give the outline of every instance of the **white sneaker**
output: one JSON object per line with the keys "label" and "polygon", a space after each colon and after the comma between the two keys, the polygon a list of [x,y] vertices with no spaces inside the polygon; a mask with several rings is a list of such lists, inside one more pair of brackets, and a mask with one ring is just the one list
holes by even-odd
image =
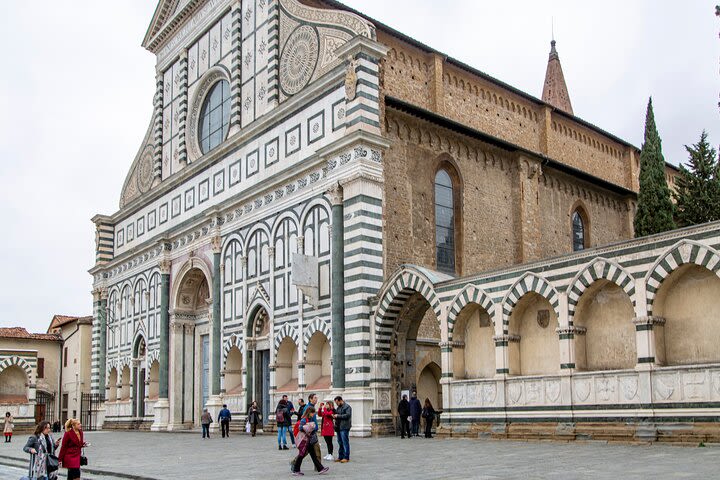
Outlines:
{"label": "white sneaker", "polygon": [[332,460],[335,458],[330,454],[329,454],[322,458],[325,460]]}

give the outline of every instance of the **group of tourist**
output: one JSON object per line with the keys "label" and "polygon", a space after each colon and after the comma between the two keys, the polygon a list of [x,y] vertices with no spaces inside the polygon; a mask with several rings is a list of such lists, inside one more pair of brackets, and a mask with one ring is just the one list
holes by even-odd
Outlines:
{"label": "group of tourist", "polygon": [[410,400],[407,399],[407,395],[403,394],[397,408],[400,424],[401,438],[409,438],[413,436],[418,437],[421,417],[425,422],[425,427],[424,438],[433,438],[431,432],[432,426],[437,414],[429,399],[427,397],[422,406],[417,396],[417,392],[413,391]]}
{"label": "group of tourist", "polygon": [[[47,421],[41,421],[36,427],[33,434],[28,439],[22,450],[31,455],[29,470],[29,478],[40,480],[54,480],[58,478],[58,471],[61,467],[67,469],[67,480],[81,479],[81,466],[87,464],[87,460],[83,453],[83,448],[88,445],[84,440],[82,426],[79,420],[71,418],[65,424],[65,434],[60,438],[54,439],[51,432],[51,423]],[[4,430],[5,442],[10,444],[14,427],[14,420],[10,412],[6,412]]]}
{"label": "group of tourist", "polygon": [[[304,458],[309,455],[317,472],[322,475],[330,469],[322,464],[321,459],[328,460],[333,460],[333,438],[337,432],[338,456],[335,462],[344,463],[349,462],[350,456],[349,433],[352,422],[352,409],[340,396],[336,396],[333,401],[326,401],[318,404],[317,394],[310,394],[307,403],[300,397],[297,411],[287,395],[283,395],[276,408],[276,420],[278,427],[278,450],[287,450],[287,436],[289,435],[293,447],[298,449],[297,455],[290,462],[292,476],[302,476],[301,467]],[[318,434],[324,438],[328,452],[326,456],[322,457]],[[293,423],[292,419],[293,415],[298,419]]]}
{"label": "group of tourist", "polygon": [[[310,394],[306,404],[303,398],[299,398],[297,409],[287,395],[283,395],[275,408],[275,417],[278,433],[278,450],[289,450],[287,438],[289,437],[293,448],[299,450],[291,462],[291,473],[295,476],[302,476],[301,466],[305,457],[309,455],[316,470],[322,475],[330,469],[322,464],[321,460],[333,460],[340,463],[348,463],[350,458],[349,432],[352,425],[352,409],[339,395],[332,401],[328,400],[318,404],[317,394]],[[256,401],[252,401],[246,416],[246,432],[255,437],[257,430],[257,426],[262,423],[262,415]],[[217,415],[221,427],[222,438],[229,437],[229,427],[232,416],[226,404]],[[202,438],[210,438],[210,425],[214,420],[208,409],[204,409],[201,416]],[[328,453],[322,458],[318,438],[318,434],[324,438]],[[338,454],[337,460],[333,457],[334,450],[333,439],[337,434]]]}

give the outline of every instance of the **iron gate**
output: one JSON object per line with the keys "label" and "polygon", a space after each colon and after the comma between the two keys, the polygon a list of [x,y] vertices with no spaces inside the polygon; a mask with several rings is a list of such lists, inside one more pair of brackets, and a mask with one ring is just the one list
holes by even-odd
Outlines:
{"label": "iron gate", "polygon": [[44,391],[37,391],[36,394],[35,419],[36,424],[42,421],[48,421],[52,423],[56,420],[55,413],[55,395]]}
{"label": "iron gate", "polygon": [[97,415],[101,405],[104,401],[103,395],[96,393],[82,393],[81,398],[81,409],[80,418],[84,431],[90,431],[95,430],[97,423]]}

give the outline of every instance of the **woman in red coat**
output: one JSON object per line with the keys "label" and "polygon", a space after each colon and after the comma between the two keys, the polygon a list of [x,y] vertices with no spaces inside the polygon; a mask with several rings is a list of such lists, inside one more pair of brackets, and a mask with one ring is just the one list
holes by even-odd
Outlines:
{"label": "woman in red coat", "polygon": [[322,419],[321,434],[327,443],[328,453],[324,458],[326,460],[333,460],[333,444],[334,428],[333,415],[335,412],[332,402],[327,402],[320,405],[319,415]]}
{"label": "woman in red coat", "polygon": [[80,460],[82,453],[82,448],[86,446],[80,421],[72,418],[66,422],[65,427],[66,432],[62,438],[62,443],[58,458],[62,466],[67,469],[67,476],[68,480],[80,479],[81,475],[80,466],[81,468]]}

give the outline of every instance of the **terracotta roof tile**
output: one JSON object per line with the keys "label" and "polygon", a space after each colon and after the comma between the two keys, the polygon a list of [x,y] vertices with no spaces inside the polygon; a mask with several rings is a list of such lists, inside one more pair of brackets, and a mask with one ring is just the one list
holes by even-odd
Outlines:
{"label": "terracotta roof tile", "polygon": [[11,338],[24,339],[43,340],[60,341],[62,340],[60,336],[55,334],[41,334],[29,333],[25,328],[21,327],[11,327],[7,328],[0,328],[0,338]]}

